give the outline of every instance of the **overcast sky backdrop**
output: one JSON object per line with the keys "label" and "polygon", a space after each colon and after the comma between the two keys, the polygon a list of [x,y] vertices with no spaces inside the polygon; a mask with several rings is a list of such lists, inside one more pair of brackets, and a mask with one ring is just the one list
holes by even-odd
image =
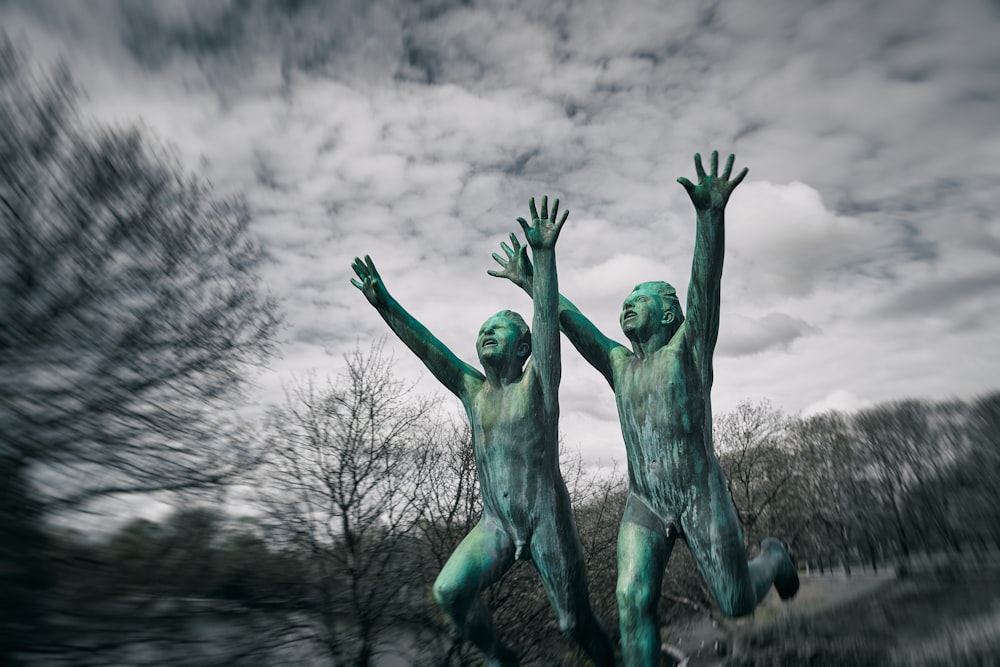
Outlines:
{"label": "overcast sky backdrop", "polygon": [[[666,279],[686,293],[694,240],[694,211],[676,177],[694,178],[693,153],[732,152],[751,173],[730,199],[714,404],[717,415],[745,400],[765,399],[791,413],[846,409],[900,397],[968,397],[1000,386],[1000,3],[971,0],[677,2],[629,0],[451,2],[432,0],[66,2],[0,0],[0,25],[44,63],[64,56],[86,93],[84,111],[99,120],[144,124],[226,193],[245,192],[255,214],[254,228],[268,256],[265,286],[281,300],[287,319],[281,356],[260,379],[261,401],[282,400],[282,382],[309,371],[336,375],[345,352],[389,331],[350,281],[352,257],[370,253],[394,296],[463,359],[477,365],[473,338],[483,319],[505,307],[530,315],[531,300],[507,282],[487,276],[495,252],[532,196],[555,195],[572,212],[557,247],[561,289],[609,336],[624,341],[617,318],[622,299],[638,281]],[[613,397],[604,381],[565,342],[561,429],[566,443],[592,461],[624,460]],[[389,340],[401,374],[436,392],[436,382],[395,338]]]}

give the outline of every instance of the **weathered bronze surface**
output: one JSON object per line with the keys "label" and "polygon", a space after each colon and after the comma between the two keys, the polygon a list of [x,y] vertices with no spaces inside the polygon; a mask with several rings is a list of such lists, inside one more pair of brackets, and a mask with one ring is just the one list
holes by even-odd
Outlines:
{"label": "weathered bronze surface", "polygon": [[[772,537],[762,541],[760,554],[748,563],[742,533],[713,444],[710,393],[713,380],[713,355],[719,331],[720,291],[724,252],[724,211],[730,195],[748,173],[746,168],[731,179],[734,158],[731,154],[720,176],[717,153],[713,151],[709,174],[704,171],[700,155],[695,155],[697,183],[679,177],[696,209],[696,240],[685,318],[674,288],[666,282],[647,282],[636,286],[623,303],[619,323],[632,349],[605,336],[567,299],[559,297],[560,326],[578,351],[604,376],[614,391],[627,452],[630,489],[618,539],[618,600],[623,660],[626,665],[640,667],[659,664],[660,644],[657,610],[665,568],[677,537],[686,542],[705,581],[722,611],[729,616],[748,615],[773,584],[784,599],[795,594],[799,587],[796,569],[781,543]],[[506,256],[493,255],[502,268],[488,273],[507,278],[531,294],[535,280],[525,249],[512,235],[512,246],[501,244]]]}
{"label": "weathered bronze surface", "polygon": [[474,452],[484,507],[482,518],[451,555],[434,584],[434,596],[459,629],[482,651],[491,665],[517,664],[516,654],[498,638],[491,615],[478,593],[498,580],[519,558],[529,559],[537,569],[554,608],[562,631],[574,639],[597,665],[613,665],[613,648],[605,628],[592,612],[588,595],[585,563],[568,493],[558,466],[558,390],[561,373],[558,288],[554,247],[568,211],[558,220],[558,199],[553,204],[551,215],[543,197],[540,215],[531,199],[531,222],[518,218],[530,246],[536,270],[530,293],[534,300],[533,337],[521,316],[507,310],[491,316],[478,331],[476,346],[483,373],[460,360],[390,295],[370,258],[356,259],[352,267],[359,278],[353,281],[402,341],[420,358],[436,378],[461,400],[472,427]]}

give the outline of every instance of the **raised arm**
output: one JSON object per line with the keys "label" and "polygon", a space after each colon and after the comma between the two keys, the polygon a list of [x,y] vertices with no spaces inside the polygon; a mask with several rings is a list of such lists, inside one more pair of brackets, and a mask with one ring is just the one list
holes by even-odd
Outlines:
{"label": "raised arm", "polygon": [[533,314],[532,335],[532,364],[541,385],[546,415],[554,424],[558,416],[558,389],[561,376],[561,364],[559,330],[559,301],[555,254],[555,244],[562,227],[568,216],[568,210],[558,219],[559,199],[554,200],[550,216],[547,197],[542,197],[541,214],[537,211],[534,198],[529,201],[531,216],[530,223],[523,218],[517,219],[531,248],[536,270],[532,283]]}
{"label": "raised arm", "polygon": [[721,177],[718,172],[718,151],[712,151],[710,173],[706,174],[699,154],[694,155],[698,181],[697,185],[683,177],[677,179],[688,193],[695,207],[697,216],[696,237],[691,278],[687,297],[686,336],[692,347],[696,363],[700,364],[708,387],[712,382],[712,359],[719,331],[720,290],[724,256],[725,231],[724,226],[724,209],[732,192],[748,174],[746,167],[731,181],[730,177],[734,163],[734,155],[730,154]]}
{"label": "raised arm", "polygon": [[[559,294],[559,320],[561,329],[581,355],[606,378],[609,384],[614,388],[614,384],[611,361],[612,351],[617,348],[627,349],[619,343],[607,337],[571,302],[563,296]],[[520,244],[515,234],[510,234],[511,245],[502,242],[501,246],[506,257],[493,253],[494,260],[501,266],[501,270],[488,270],[488,274],[495,277],[506,278],[529,294],[533,296],[533,267],[527,256],[527,247]]]}
{"label": "raised arm", "polygon": [[462,361],[423,325],[409,314],[387,291],[371,258],[367,255],[363,261],[356,257],[352,267],[360,280],[351,279],[352,284],[359,289],[376,309],[393,331],[421,360],[436,378],[464,402],[469,398],[469,381],[483,381],[484,377],[479,371]]}

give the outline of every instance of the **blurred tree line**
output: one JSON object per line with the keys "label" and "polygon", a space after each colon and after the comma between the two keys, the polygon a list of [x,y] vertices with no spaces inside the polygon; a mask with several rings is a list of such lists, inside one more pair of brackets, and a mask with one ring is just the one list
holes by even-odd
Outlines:
{"label": "blurred tree line", "polygon": [[76,109],[78,94],[64,64],[43,72],[30,64],[26,51],[0,32],[0,531],[0,663],[13,664],[24,651],[60,651],[59,629],[82,612],[63,588],[71,582],[59,560],[63,551],[46,528],[54,523],[99,522],[110,501],[142,495],[212,492],[250,467],[259,456],[256,437],[234,417],[233,406],[249,372],[272,354],[279,321],[275,302],[259,288],[256,271],[262,255],[247,233],[249,210],[241,199],[216,196],[209,183],[184,171],[173,154],[135,127],[102,127],[83,120]]}
{"label": "blurred tree line", "polygon": [[[290,388],[284,403],[259,424],[243,423],[233,408],[254,368],[268,361],[280,323],[276,303],[258,286],[259,251],[248,234],[249,212],[241,199],[218,197],[206,181],[186,173],[172,155],[137,128],[93,126],[77,117],[74,85],[63,67],[39,75],[13,41],[0,34],[0,664],[53,665],[372,664],[380,654],[400,650],[416,665],[464,665],[476,658],[446,622],[430,594],[432,581],[481,511],[469,432],[394,375],[391,360],[378,345],[349,354],[337,379],[305,378]],[[850,414],[833,412],[806,418],[785,415],[766,402],[745,403],[715,419],[715,441],[752,557],[766,534],[782,538],[800,563],[817,569],[904,566],[913,553],[933,551],[968,556],[1000,546],[1000,392],[970,400],[889,402]],[[595,610],[616,634],[616,537],[627,489],[622,471],[591,471],[577,458],[563,457],[563,471],[574,502]],[[521,562],[486,595],[501,629],[530,664],[582,664],[582,657],[561,635],[533,568]],[[719,616],[685,549],[677,549],[668,569],[661,608],[665,622],[694,611]],[[172,498],[177,510],[160,522],[140,518],[108,531],[108,500],[150,497]],[[230,488],[242,488],[252,511],[237,519],[220,502]]]}
{"label": "blurred tree line", "polygon": [[[82,617],[60,616],[65,664],[369,664],[381,653],[402,652],[413,665],[462,665],[475,663],[475,653],[454,634],[430,595],[431,585],[450,553],[479,517],[479,500],[468,430],[444,418],[392,376],[389,360],[378,349],[346,358],[346,373],[328,386],[308,381],[291,392],[285,406],[271,415],[267,430],[270,441],[264,461],[249,474],[258,491],[256,514],[238,519],[213,506],[183,506],[160,523],[138,518],[110,535],[88,541],[51,537],[43,555],[56,566],[57,593]],[[995,502],[1000,466],[996,442],[1000,392],[969,401],[903,401],[883,404],[852,414],[830,413],[808,418],[787,417],[766,402],[746,403],[716,419],[717,444],[752,556],[764,535],[782,535],[802,567],[902,568],[913,553],[944,552],[959,558],[976,558],[1000,548],[1000,510]],[[578,458],[564,457],[563,467],[572,495],[587,562],[594,608],[616,633],[616,531],[628,489],[623,474],[589,471]],[[525,664],[587,664],[572,644],[563,640],[534,569],[522,562],[486,595],[501,629],[523,655]],[[677,549],[668,569],[660,610],[666,624],[692,613],[704,613],[722,621],[686,549]],[[138,644],[156,648],[147,661],[128,653]],[[219,626],[212,636],[199,636],[198,623]],[[94,658],[105,650],[106,663]]]}

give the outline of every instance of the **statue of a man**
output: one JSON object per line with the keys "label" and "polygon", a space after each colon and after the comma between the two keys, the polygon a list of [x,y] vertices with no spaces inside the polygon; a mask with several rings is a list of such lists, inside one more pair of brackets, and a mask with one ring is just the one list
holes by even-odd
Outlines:
{"label": "statue of a man", "polygon": [[[729,616],[749,615],[773,584],[782,598],[792,597],[800,586],[795,567],[778,539],[764,539],[758,556],[748,563],[742,533],[713,445],[710,394],[713,378],[712,360],[719,329],[720,289],[724,250],[724,209],[731,193],[746,175],[746,168],[730,181],[734,158],[731,154],[720,178],[717,153],[713,151],[710,174],[705,174],[699,154],[695,156],[698,184],[679,178],[697,209],[696,241],[685,319],[675,289],[666,282],[647,282],[636,286],[623,303],[619,321],[632,349],[605,337],[573,304],[560,296],[560,321],[562,329],[579,352],[604,376],[614,391],[628,459],[629,495],[619,531],[617,588],[623,660],[627,666],[659,665],[660,642],[656,612],[665,568],[677,537],[685,541],[705,581],[722,611]],[[513,248],[503,243],[506,258],[493,254],[503,269],[489,274],[506,278],[530,292],[533,272],[524,250],[512,236]]]}
{"label": "statue of a man", "polygon": [[490,612],[479,596],[480,591],[494,583],[519,559],[529,559],[537,569],[554,607],[561,630],[578,643],[596,665],[613,665],[613,646],[603,625],[592,612],[587,587],[586,568],[568,494],[558,463],[558,390],[561,373],[558,309],[558,290],[554,246],[568,211],[557,222],[558,200],[554,202],[550,217],[545,197],[538,215],[533,198],[530,203],[531,222],[518,218],[532,251],[536,272],[532,290],[534,338],[520,315],[506,310],[491,316],[479,330],[476,346],[483,373],[463,362],[390,296],[370,258],[356,259],[352,267],[360,280],[352,280],[397,335],[421,359],[435,377],[461,400],[472,427],[473,445],[484,510],[481,519],[451,555],[433,586],[434,597],[465,636],[483,652],[490,665],[517,664],[516,655],[497,636]]}

